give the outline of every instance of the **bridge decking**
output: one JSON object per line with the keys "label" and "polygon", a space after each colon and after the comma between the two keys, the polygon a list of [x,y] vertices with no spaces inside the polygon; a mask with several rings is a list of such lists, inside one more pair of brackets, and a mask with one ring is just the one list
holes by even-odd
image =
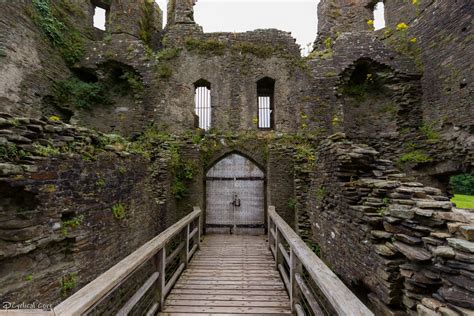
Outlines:
{"label": "bridge decking", "polygon": [[266,241],[266,236],[212,235],[206,235],[199,250],[166,299],[163,311],[159,315],[165,316],[190,315],[247,314],[260,315],[264,314],[281,315],[291,315],[290,301],[279,274],[275,267],[275,263]]}

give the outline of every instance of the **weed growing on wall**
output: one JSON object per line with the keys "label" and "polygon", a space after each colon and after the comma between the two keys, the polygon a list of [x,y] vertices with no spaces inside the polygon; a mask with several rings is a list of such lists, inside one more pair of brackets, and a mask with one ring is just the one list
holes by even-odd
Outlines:
{"label": "weed growing on wall", "polygon": [[202,55],[223,55],[226,48],[226,44],[219,41],[219,40],[211,38],[209,39],[203,40],[191,38],[187,38],[185,41],[185,45],[187,50]]}
{"label": "weed growing on wall", "polygon": [[147,46],[151,46],[152,35],[151,35],[154,28],[153,26],[155,22],[154,19],[154,13],[155,9],[153,0],[145,0],[141,7],[142,13],[142,17],[139,21],[139,37]]}
{"label": "weed growing on wall", "polygon": [[422,126],[419,128],[420,130],[430,142],[435,142],[439,141],[440,137],[440,135],[438,131],[436,129],[438,122],[434,121],[432,122],[423,122]]}
{"label": "weed growing on wall", "polygon": [[112,103],[108,96],[106,87],[100,83],[92,83],[84,82],[74,77],[68,80],[59,81],[54,84],[53,91],[55,101],[63,106],[69,106],[81,109],[88,109],[95,105],[107,105]]}
{"label": "weed growing on wall", "polygon": [[44,146],[42,145],[36,144],[34,145],[35,149],[35,152],[41,156],[47,157],[60,155],[61,154],[61,150],[58,148],[54,147],[51,145]]}
{"label": "weed growing on wall", "polygon": [[124,219],[126,215],[125,213],[125,209],[124,205],[120,202],[112,206],[111,211],[112,209],[112,213],[115,219],[119,220],[123,220]]}
{"label": "weed growing on wall", "polygon": [[61,19],[64,15],[60,14],[60,10],[57,6],[52,4],[49,0],[32,0],[33,12],[33,20],[39,25],[43,32],[48,38],[53,46],[58,49],[63,58],[70,67],[81,59],[85,53],[84,42],[84,38],[77,30],[73,28],[67,20]]}
{"label": "weed growing on wall", "polygon": [[67,237],[70,229],[75,229],[82,223],[84,219],[84,215],[79,215],[69,220],[65,221],[62,222],[61,229],[61,234],[65,237]]}
{"label": "weed growing on wall", "polygon": [[71,291],[75,288],[77,287],[77,273],[72,273],[67,275],[66,275],[61,278],[60,283],[61,294],[63,297],[68,296]]}
{"label": "weed growing on wall", "polygon": [[297,202],[296,198],[293,197],[289,199],[287,203],[288,208],[292,211],[295,211],[296,210]]}
{"label": "weed growing on wall", "polygon": [[4,144],[0,145],[0,158],[1,160],[12,161],[17,161],[28,157],[29,155],[27,152],[22,149],[18,148],[15,144],[11,144],[3,145]]}
{"label": "weed growing on wall", "polygon": [[415,163],[413,164],[425,163],[433,161],[433,159],[426,154],[420,150],[414,150],[409,152],[402,155],[397,161],[398,164],[401,165],[408,163]]}

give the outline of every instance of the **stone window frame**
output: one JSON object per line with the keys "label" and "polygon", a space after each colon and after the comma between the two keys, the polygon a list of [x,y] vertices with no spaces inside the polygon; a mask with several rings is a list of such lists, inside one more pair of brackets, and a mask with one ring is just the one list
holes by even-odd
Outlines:
{"label": "stone window frame", "polygon": [[[271,130],[275,128],[275,90],[276,80],[268,76],[265,76],[256,81],[257,99],[256,97],[257,107],[256,116],[258,120],[257,125],[259,130]],[[262,96],[270,96],[270,127],[260,127],[260,110],[259,97]],[[266,84],[271,85],[271,88],[263,87],[259,89],[259,84]],[[272,92],[268,92],[269,89]]]}
{"label": "stone window frame", "polygon": [[[91,3],[93,8],[93,12],[92,19],[91,23],[94,30],[98,30],[103,32],[107,31],[108,27],[108,21],[110,13],[110,9],[111,5],[110,6],[110,1],[92,0],[91,1]],[[94,19],[96,12],[96,8],[100,8],[105,10],[105,19],[104,26],[105,30],[103,30],[94,26]]]}

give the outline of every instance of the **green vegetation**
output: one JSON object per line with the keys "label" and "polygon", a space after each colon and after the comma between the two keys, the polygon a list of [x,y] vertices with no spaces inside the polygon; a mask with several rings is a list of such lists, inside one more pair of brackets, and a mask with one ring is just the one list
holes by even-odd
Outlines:
{"label": "green vegetation", "polygon": [[251,54],[257,57],[265,59],[266,58],[270,58],[275,51],[275,50],[274,46],[267,44],[260,44],[249,42],[240,42],[240,43],[233,45],[232,48],[233,51],[242,54]]}
{"label": "green vegetation", "polygon": [[77,285],[77,273],[72,273],[67,275],[66,275],[61,278],[60,283],[61,293],[63,296],[67,296]]}
{"label": "green vegetation", "polygon": [[435,128],[438,123],[439,122],[433,121],[435,122],[424,122],[420,128],[419,127],[420,130],[425,136],[429,141],[434,142],[439,141],[440,137],[440,135],[438,131]]}
{"label": "green vegetation", "polygon": [[148,55],[154,64],[154,68],[157,75],[161,78],[166,79],[171,77],[173,72],[172,67],[169,62],[180,55],[181,49],[177,48],[166,48],[155,53],[150,49],[146,50]]}
{"label": "green vegetation", "polygon": [[287,205],[290,210],[294,211],[296,210],[297,202],[296,198],[293,197],[289,199]]}
{"label": "green vegetation", "polygon": [[67,237],[70,228],[71,229],[76,229],[84,220],[84,215],[79,215],[69,220],[65,221],[62,222],[61,230],[61,234],[65,237]]}
{"label": "green vegetation", "polygon": [[386,30],[386,34],[389,45],[393,47],[397,53],[408,56],[413,58],[418,69],[418,70],[422,71],[424,67],[421,56],[421,48],[417,44],[417,39],[413,37],[409,37],[409,26],[404,23],[399,23],[396,28],[396,31],[392,31],[391,29]]}
{"label": "green vegetation", "polygon": [[34,145],[36,153],[40,155],[45,157],[56,156],[61,154],[61,150],[58,148],[54,147],[51,145],[44,146],[42,145],[36,144]]}
{"label": "green vegetation", "polygon": [[29,273],[31,274],[26,275],[25,278],[26,281],[32,281],[33,279],[33,274]]}
{"label": "green vegetation", "polygon": [[170,65],[166,64],[157,64],[155,68],[157,75],[161,78],[166,79],[171,77],[173,73],[172,67]]}
{"label": "green vegetation", "polygon": [[143,82],[141,77],[136,73],[132,71],[125,71],[124,74],[119,78],[126,81],[130,87],[135,93],[139,93],[143,92],[144,88]]}
{"label": "green vegetation", "polygon": [[316,199],[318,203],[322,203],[322,202],[326,195],[326,191],[324,186],[321,185],[316,191]]}
{"label": "green vegetation", "polygon": [[196,52],[201,55],[223,55],[226,48],[226,44],[221,42],[216,39],[210,38],[206,40],[201,40],[192,38],[188,38],[185,40],[185,44],[188,51]]}
{"label": "green vegetation", "polygon": [[390,203],[390,199],[386,197],[382,200],[383,206],[378,208],[377,211],[378,214],[382,216],[384,216],[386,213],[388,207]]}
{"label": "green vegetation", "polygon": [[315,50],[309,54],[306,58],[308,59],[312,59],[319,58],[324,60],[332,58],[334,53],[332,49],[325,49],[323,50]]}
{"label": "green vegetation", "polygon": [[99,105],[110,104],[111,102],[107,94],[107,89],[100,83],[88,83],[73,77],[68,80],[60,81],[56,82],[53,88],[55,101],[63,106],[72,106],[81,109],[88,109],[93,105]]}
{"label": "green vegetation", "polygon": [[100,188],[101,188],[105,187],[106,183],[104,179],[100,178],[96,181],[96,186]]}
{"label": "green vegetation", "polygon": [[173,171],[174,178],[171,189],[172,193],[177,200],[181,200],[185,196],[187,192],[187,188],[186,184],[190,182],[194,177],[197,172],[197,165],[192,161],[183,159],[179,151],[178,146],[174,144],[170,148],[171,163],[171,167]]}
{"label": "green vegetation", "polygon": [[315,243],[311,242],[307,242],[307,244],[312,251],[319,257],[321,257],[321,249],[319,245]]}
{"label": "green vegetation", "polygon": [[450,184],[454,193],[456,194],[465,195],[474,195],[474,175],[468,174],[463,174],[459,175],[453,176],[450,179]]}
{"label": "green vegetation", "polygon": [[433,159],[426,154],[420,150],[413,150],[401,156],[397,161],[397,162],[401,164],[408,163],[416,163],[416,164],[420,163],[424,163],[431,162]]}
{"label": "green vegetation", "polygon": [[153,0],[147,0],[143,2],[141,7],[142,13],[142,17],[139,21],[139,37],[147,46],[151,46],[152,33],[154,22],[154,13],[155,9]]}
{"label": "green vegetation", "polygon": [[474,209],[474,196],[472,195],[463,195],[457,194],[450,200],[455,204],[457,208]]}
{"label": "green vegetation", "polygon": [[[43,32],[48,38],[53,46],[58,49],[63,58],[68,65],[72,65],[80,60],[83,56],[85,51],[84,46],[84,39],[80,33],[74,29],[65,16],[58,4],[53,4],[48,0],[32,0],[33,12],[33,20],[39,25]],[[70,7],[66,9],[71,9]]]}
{"label": "green vegetation", "polygon": [[15,161],[23,159],[29,156],[29,154],[25,151],[19,148],[14,144],[2,145],[4,144],[0,145],[0,159],[5,160],[11,161]]}
{"label": "green vegetation", "polygon": [[125,209],[124,205],[120,202],[114,205],[113,205],[111,209],[114,217],[115,218],[118,220],[122,220],[124,219],[126,215],[125,213]]}

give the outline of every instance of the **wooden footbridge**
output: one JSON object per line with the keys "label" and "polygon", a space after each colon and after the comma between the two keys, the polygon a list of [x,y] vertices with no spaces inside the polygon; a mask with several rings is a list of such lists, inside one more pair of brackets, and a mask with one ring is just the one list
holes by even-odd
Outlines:
{"label": "wooden footbridge", "polygon": [[[268,236],[216,235],[202,235],[202,211],[196,207],[191,213],[131,254],[49,312],[36,313],[35,315],[85,315],[89,314],[126,315],[200,315],[355,315],[374,315],[305,244],[291,228],[275,211],[274,207],[269,207],[267,215]],[[134,294],[126,298],[124,303],[112,311],[110,299],[116,291],[136,278],[136,273],[146,271],[143,284],[139,284]]]}

